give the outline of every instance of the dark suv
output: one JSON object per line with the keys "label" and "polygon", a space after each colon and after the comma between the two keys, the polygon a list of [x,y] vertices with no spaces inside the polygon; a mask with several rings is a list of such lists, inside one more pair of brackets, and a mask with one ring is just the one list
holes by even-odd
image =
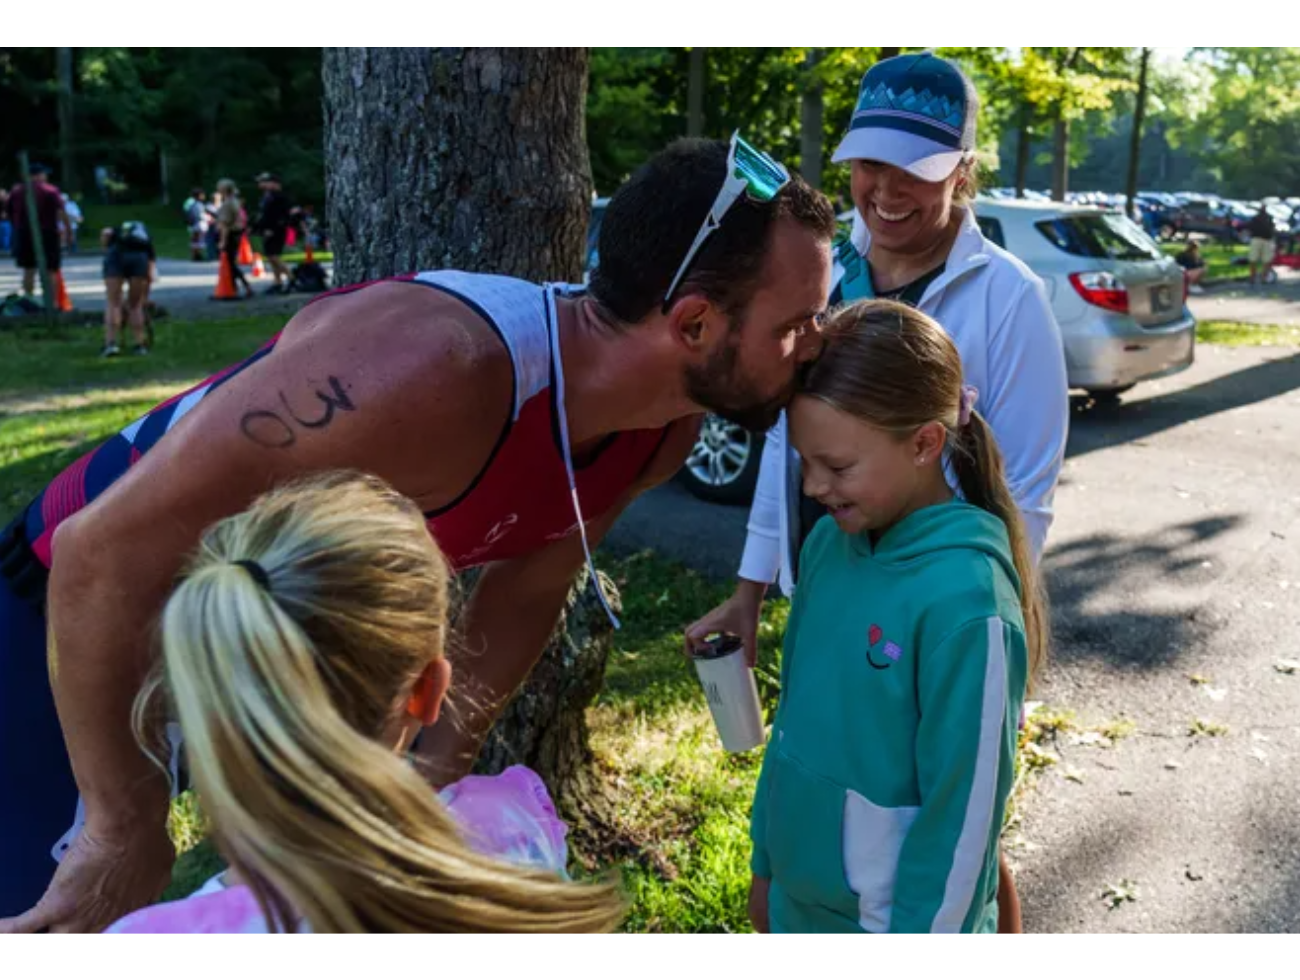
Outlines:
{"label": "dark suv", "polygon": [[1185,236],[1191,233],[1202,233],[1226,243],[1249,241],[1248,220],[1229,204],[1220,201],[1204,200],[1194,200],[1186,203],[1173,217],[1171,225],[1174,233]]}

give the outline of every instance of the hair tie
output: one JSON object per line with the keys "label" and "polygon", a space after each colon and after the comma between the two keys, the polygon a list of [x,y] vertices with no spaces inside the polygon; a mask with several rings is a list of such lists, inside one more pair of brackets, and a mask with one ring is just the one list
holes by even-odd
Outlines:
{"label": "hair tie", "polygon": [[978,389],[972,386],[964,385],[961,390],[959,410],[959,427],[964,428],[969,424],[971,416],[979,397]]}
{"label": "hair tie", "polygon": [[233,561],[231,564],[245,569],[252,578],[261,588],[269,593],[271,588],[269,576],[266,571],[259,563],[254,560],[248,559]]}

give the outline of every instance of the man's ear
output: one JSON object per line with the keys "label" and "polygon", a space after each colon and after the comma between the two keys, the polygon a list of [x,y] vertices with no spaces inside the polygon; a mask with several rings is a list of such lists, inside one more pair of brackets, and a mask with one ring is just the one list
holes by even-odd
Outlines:
{"label": "man's ear", "polygon": [[667,315],[670,331],[676,343],[693,355],[702,353],[710,347],[710,325],[712,306],[706,298],[696,293],[682,297],[669,308]]}

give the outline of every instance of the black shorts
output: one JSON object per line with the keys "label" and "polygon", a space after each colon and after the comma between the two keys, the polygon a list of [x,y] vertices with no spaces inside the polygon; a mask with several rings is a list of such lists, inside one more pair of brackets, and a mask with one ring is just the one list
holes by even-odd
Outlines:
{"label": "black shorts", "polygon": [[147,278],[149,274],[149,261],[147,252],[117,247],[112,247],[106,252],[103,264],[103,279],[124,279]]}
{"label": "black shorts", "polygon": [[[17,266],[25,270],[39,268],[32,235],[24,230],[16,232],[14,252]],[[43,233],[42,240],[47,267],[50,272],[58,272],[61,268],[61,247],[58,233]]]}
{"label": "black shorts", "polygon": [[286,247],[287,229],[268,233],[262,235],[262,253],[267,257],[277,258],[283,254]]}

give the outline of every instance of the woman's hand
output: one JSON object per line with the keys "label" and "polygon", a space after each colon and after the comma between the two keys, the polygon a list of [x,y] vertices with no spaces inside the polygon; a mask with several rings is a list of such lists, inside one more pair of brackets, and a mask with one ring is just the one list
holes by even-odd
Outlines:
{"label": "woman's hand", "polygon": [[733,595],[724,602],[686,629],[685,636],[688,652],[703,644],[709,634],[728,633],[741,637],[747,662],[752,670],[756,662],[757,635],[762,603],[766,590],[766,585],[741,578]]}
{"label": "woman's hand", "polygon": [[753,876],[748,904],[748,912],[752,925],[757,933],[770,933],[769,907],[770,879]]}

